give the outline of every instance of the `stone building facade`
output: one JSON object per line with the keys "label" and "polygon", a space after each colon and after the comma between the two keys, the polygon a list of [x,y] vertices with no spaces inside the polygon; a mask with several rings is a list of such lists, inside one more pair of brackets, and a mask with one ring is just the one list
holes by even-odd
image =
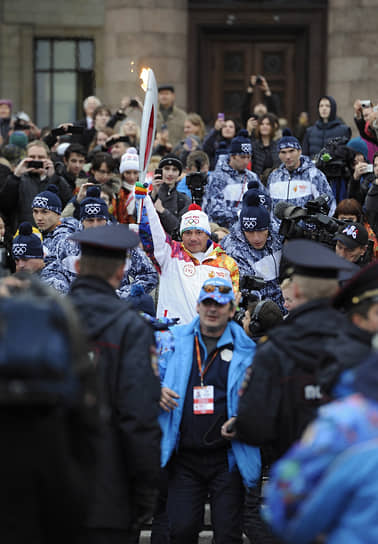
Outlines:
{"label": "stone building facade", "polygon": [[[159,82],[170,82],[176,86],[177,105],[190,110],[198,109],[205,118],[209,111],[201,111],[200,93],[214,93],[209,84],[197,71],[208,54],[202,36],[213,39],[212,33],[219,32],[219,40],[227,40],[229,33],[253,33],[250,29],[262,28],[279,34],[284,26],[294,28],[300,12],[303,19],[317,13],[319,27],[312,33],[321,36],[317,42],[305,35],[302,42],[296,42],[297,53],[301,43],[307,72],[317,71],[317,81],[305,80],[298,68],[295,76],[303,87],[297,92],[302,104],[314,114],[314,105],[310,104],[311,90],[315,85],[314,96],[321,91],[333,95],[337,100],[340,114],[347,123],[352,124],[352,106],[354,98],[370,98],[378,103],[378,60],[376,54],[377,37],[376,28],[378,0],[291,0],[286,2],[271,0],[248,1],[212,0],[200,2],[188,0],[96,0],[55,2],[50,0],[0,0],[0,96],[12,98],[16,109],[27,111],[35,118],[37,108],[41,109],[44,99],[52,96],[43,87],[47,81],[49,68],[36,58],[36,47],[58,47],[57,42],[67,40],[85,48],[89,42],[93,44],[93,66],[85,73],[78,66],[76,76],[72,73],[70,77],[81,81],[81,87],[76,89],[76,113],[79,118],[82,114],[78,101],[89,85],[88,74],[93,73],[93,92],[112,108],[117,106],[122,96],[140,94],[138,75],[141,66],[152,66]],[[65,78],[61,75],[48,83],[57,95],[65,93]],[[202,12],[203,18],[197,34],[193,32],[198,17]],[[58,119],[60,110],[59,106],[49,117]],[[42,70],[38,71],[38,62],[42,63]],[[59,74],[59,59],[55,60]]]}

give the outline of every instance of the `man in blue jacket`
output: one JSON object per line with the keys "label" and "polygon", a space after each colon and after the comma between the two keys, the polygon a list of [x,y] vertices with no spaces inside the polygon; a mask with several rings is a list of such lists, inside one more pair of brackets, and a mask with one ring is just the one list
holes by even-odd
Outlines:
{"label": "man in blue jacket", "polygon": [[228,427],[228,420],[237,414],[238,394],[247,367],[252,360],[256,345],[232,319],[235,311],[235,300],[231,283],[222,278],[210,278],[202,285],[197,306],[198,316],[190,324],[174,327],[171,333],[162,333],[160,368],[162,384],[161,406],[163,410],[160,421],[163,432],[162,447],[162,466],[168,468],[168,501],[167,508],[171,532],[171,543],[196,543],[202,525],[204,504],[210,494],[213,530],[217,544],[241,543],[242,533],[242,509],[244,498],[244,486],[253,487],[259,479],[261,466],[259,450],[232,439],[233,434]]}

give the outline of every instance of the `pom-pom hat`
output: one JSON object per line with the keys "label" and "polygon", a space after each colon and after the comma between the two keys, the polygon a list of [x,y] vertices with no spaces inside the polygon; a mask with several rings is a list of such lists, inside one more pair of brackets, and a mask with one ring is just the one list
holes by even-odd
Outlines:
{"label": "pom-pom hat", "polygon": [[252,146],[250,138],[248,134],[248,131],[243,129],[243,130],[239,131],[238,135],[232,139],[231,144],[230,151],[230,155],[250,155],[252,152]]}
{"label": "pom-pom hat", "polygon": [[182,216],[180,226],[180,234],[186,231],[193,230],[193,229],[200,230],[204,232],[209,236],[211,235],[211,231],[208,216],[204,213],[199,205],[195,204],[191,204],[187,212]]}
{"label": "pom-pom hat", "polygon": [[80,220],[84,220],[90,218],[102,218],[107,219],[109,218],[109,214],[106,202],[100,197],[100,187],[96,186],[92,186],[87,189],[86,198],[81,202],[80,207]]}
{"label": "pom-pom hat", "polygon": [[12,246],[12,254],[15,259],[24,258],[22,259],[43,258],[43,249],[41,240],[39,236],[33,233],[32,226],[29,222],[22,222],[19,228],[19,234],[14,238]]}
{"label": "pom-pom hat", "polygon": [[47,190],[40,193],[35,196],[32,202],[32,208],[40,208],[49,210],[54,212],[60,215],[62,211],[62,204],[61,200],[58,195],[58,190],[56,185],[51,184],[47,186]]}
{"label": "pom-pom hat", "polygon": [[122,155],[120,166],[120,172],[121,174],[127,171],[133,170],[134,171],[139,171],[139,156],[136,149],[137,148],[131,147]]}
{"label": "pom-pom hat", "polygon": [[240,214],[240,225],[242,231],[254,231],[265,230],[269,228],[270,220],[270,215],[265,206],[261,204],[259,191],[252,189],[246,192],[243,198],[242,208]]}

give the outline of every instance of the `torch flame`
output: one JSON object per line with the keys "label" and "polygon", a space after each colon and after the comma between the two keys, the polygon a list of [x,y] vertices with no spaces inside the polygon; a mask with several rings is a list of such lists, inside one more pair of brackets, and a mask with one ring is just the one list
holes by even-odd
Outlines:
{"label": "torch flame", "polygon": [[146,92],[147,90],[148,74],[149,68],[143,68],[140,75],[140,79],[142,80],[141,88]]}

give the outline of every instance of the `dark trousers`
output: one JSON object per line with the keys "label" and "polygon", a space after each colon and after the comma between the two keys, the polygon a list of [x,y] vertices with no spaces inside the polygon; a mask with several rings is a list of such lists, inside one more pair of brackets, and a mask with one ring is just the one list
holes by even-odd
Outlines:
{"label": "dark trousers", "polygon": [[280,542],[272,533],[262,518],[260,513],[261,507],[261,484],[256,487],[252,488],[246,490],[244,508],[244,531],[248,538],[251,544],[277,544]]}
{"label": "dark trousers", "polygon": [[168,499],[167,507],[171,534],[171,544],[196,544],[203,522],[204,506],[208,496],[210,500],[212,524],[216,544],[240,544],[242,540],[242,518],[244,495],[244,489],[241,477],[238,471],[229,472],[227,458],[227,450],[218,451],[185,452],[177,454],[171,462],[169,468]]}

